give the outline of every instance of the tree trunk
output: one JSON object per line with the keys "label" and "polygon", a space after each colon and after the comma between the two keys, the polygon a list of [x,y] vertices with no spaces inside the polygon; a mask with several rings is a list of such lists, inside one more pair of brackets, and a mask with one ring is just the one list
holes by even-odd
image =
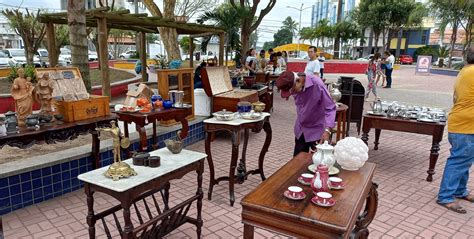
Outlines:
{"label": "tree trunk", "polygon": [[398,58],[399,58],[400,54],[401,43],[403,35],[403,28],[402,28],[398,31],[397,35],[397,39],[396,52],[395,57]]}
{"label": "tree trunk", "polygon": [[69,34],[71,45],[71,51],[72,65],[78,67],[81,74],[87,90],[89,93],[91,90],[91,84],[89,72],[88,57],[87,33],[86,30],[86,18],[84,13],[85,9],[85,0],[68,0],[67,10],[68,18]]}
{"label": "tree trunk", "polygon": [[459,25],[459,21],[457,20],[455,20],[452,25],[451,45],[448,61],[448,68],[451,68],[452,64],[452,62],[451,60],[455,45],[457,37],[457,32]]}
{"label": "tree trunk", "polygon": [[27,53],[26,57],[28,58],[26,58],[28,66],[29,65],[34,65],[34,58],[35,52],[33,48],[31,47],[25,49],[27,49]]}
{"label": "tree trunk", "polygon": [[[372,53],[373,45],[374,32],[372,27],[370,30],[368,44],[368,55],[369,55]],[[365,31],[364,34],[365,36]],[[361,57],[363,57],[362,55]]]}
{"label": "tree trunk", "polygon": [[245,60],[247,56],[246,53],[249,49],[249,40],[251,32],[250,29],[250,24],[247,20],[243,20],[241,31],[241,54],[242,58],[241,60],[242,64],[245,64]]}

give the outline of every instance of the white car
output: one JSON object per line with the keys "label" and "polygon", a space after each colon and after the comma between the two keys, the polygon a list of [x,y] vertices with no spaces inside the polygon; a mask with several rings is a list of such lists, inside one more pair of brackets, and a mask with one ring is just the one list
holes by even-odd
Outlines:
{"label": "white car", "polygon": [[90,51],[88,53],[88,57],[89,61],[96,61],[98,60],[98,56],[96,52]]}
{"label": "white car", "polygon": [[5,53],[0,51],[0,67],[4,67],[15,66],[17,65],[17,63],[13,58],[9,58]]}
{"label": "white car", "polygon": [[[56,67],[54,66],[50,66],[49,59],[49,54],[47,50],[45,49],[38,49],[37,54],[38,58],[39,57],[41,65],[47,67]],[[58,65],[61,66],[67,66],[67,62],[59,55],[58,60]]]}
{"label": "white car", "polygon": [[[26,60],[25,50],[24,49],[16,48],[8,48],[2,51],[9,57],[14,59],[19,65],[24,66],[25,66],[27,61]],[[35,66],[36,67],[41,67],[40,59],[36,56],[34,56],[33,59],[33,63]]]}
{"label": "white car", "polygon": [[132,56],[136,56],[137,54],[135,50],[130,50],[128,51],[127,51],[119,55],[120,58],[123,59],[128,59],[132,57]]}
{"label": "white car", "polygon": [[370,58],[374,56],[374,54],[370,54],[370,55],[360,58],[356,59],[358,61],[364,61],[368,62],[370,59]]}
{"label": "white car", "polygon": [[71,51],[69,49],[65,48],[61,48],[60,50],[60,54],[59,56],[65,61],[67,65],[70,65],[72,60],[71,57]]}

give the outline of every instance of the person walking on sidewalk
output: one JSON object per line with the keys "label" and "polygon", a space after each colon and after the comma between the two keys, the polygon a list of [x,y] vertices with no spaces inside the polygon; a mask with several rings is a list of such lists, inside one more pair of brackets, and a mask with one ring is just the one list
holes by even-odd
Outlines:
{"label": "person walking on sidewalk", "polygon": [[377,61],[376,81],[376,85],[377,87],[380,80],[380,78],[382,78],[382,82],[381,86],[384,87],[385,85],[386,78],[385,73],[385,67],[381,67],[385,64],[382,64],[382,61],[385,59],[381,59],[381,54],[377,52],[374,56],[378,54],[379,55],[379,59]]}
{"label": "person walking on sidewalk", "polygon": [[454,88],[453,101],[454,105],[448,117],[448,139],[451,145],[450,154],[445,166],[438,196],[437,203],[455,212],[464,214],[467,211],[454,200],[456,198],[474,203],[474,195],[467,190],[467,184],[469,177],[469,172],[471,167],[474,162],[474,49],[472,46],[467,52],[467,64],[459,73]]}
{"label": "person walking on sidewalk", "polygon": [[375,81],[377,69],[378,59],[380,57],[380,53],[376,53],[369,61],[367,71],[368,84],[367,88],[367,92],[365,98],[367,102],[370,93],[371,91],[374,95],[376,99],[377,97],[376,89],[376,85]]}
{"label": "person walking on sidewalk", "polygon": [[327,88],[323,82],[316,75],[312,74],[296,73],[284,71],[276,81],[276,87],[280,90],[282,98],[288,99],[292,94],[294,96],[297,114],[297,118],[294,127],[295,138],[294,157],[301,152],[308,152],[316,142],[322,143],[327,140],[329,140],[331,129],[335,127],[336,105],[330,96]]}
{"label": "person walking on sidewalk", "polygon": [[319,58],[318,56],[318,60],[320,64],[320,78],[323,79],[324,71],[324,66],[325,58],[323,54],[325,53],[320,53]]}
{"label": "person walking on sidewalk", "polygon": [[387,84],[384,88],[391,88],[392,81],[392,77],[393,67],[395,62],[395,58],[389,51],[385,51],[384,54],[384,55],[386,59],[384,63],[385,65],[385,72]]}

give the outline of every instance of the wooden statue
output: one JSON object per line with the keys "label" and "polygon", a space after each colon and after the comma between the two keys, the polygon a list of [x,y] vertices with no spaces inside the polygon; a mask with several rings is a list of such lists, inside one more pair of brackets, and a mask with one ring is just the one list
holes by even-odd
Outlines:
{"label": "wooden statue", "polygon": [[49,78],[49,74],[45,73],[39,79],[35,88],[36,95],[36,99],[41,103],[41,114],[45,114],[48,115],[52,114],[52,102],[53,84],[53,80]]}
{"label": "wooden statue", "polygon": [[15,107],[18,117],[18,126],[25,126],[25,120],[28,115],[32,114],[33,96],[33,92],[34,88],[31,83],[30,78],[26,79],[25,78],[24,70],[25,69],[21,68],[17,70],[18,76],[14,81],[11,90],[11,94],[15,102]]}

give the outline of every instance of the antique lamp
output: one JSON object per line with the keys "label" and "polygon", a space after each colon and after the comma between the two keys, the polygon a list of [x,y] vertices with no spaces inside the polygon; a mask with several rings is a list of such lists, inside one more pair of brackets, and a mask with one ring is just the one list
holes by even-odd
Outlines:
{"label": "antique lamp", "polygon": [[109,132],[113,139],[113,146],[114,162],[107,170],[104,174],[104,176],[112,178],[112,180],[116,181],[120,179],[120,178],[124,178],[132,176],[137,175],[134,169],[130,167],[127,163],[121,161],[120,148],[128,148],[130,145],[130,140],[126,137],[120,132],[120,128],[116,126],[116,122],[111,120],[111,128],[96,128],[97,131]]}
{"label": "antique lamp", "polygon": [[368,158],[368,147],[361,139],[353,137],[347,137],[337,142],[334,151],[334,155],[337,162],[343,169],[348,170],[354,171],[359,169],[364,165]]}

